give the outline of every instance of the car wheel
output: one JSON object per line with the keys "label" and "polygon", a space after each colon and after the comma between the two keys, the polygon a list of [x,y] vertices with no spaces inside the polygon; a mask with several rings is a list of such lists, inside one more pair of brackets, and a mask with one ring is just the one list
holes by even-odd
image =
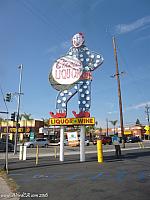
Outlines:
{"label": "car wheel", "polygon": [[35,146],[32,144],[31,143],[29,147],[32,148]]}

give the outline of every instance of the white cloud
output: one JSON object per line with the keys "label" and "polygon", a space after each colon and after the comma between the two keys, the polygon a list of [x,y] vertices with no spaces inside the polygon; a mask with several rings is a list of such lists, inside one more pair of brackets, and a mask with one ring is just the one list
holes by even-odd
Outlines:
{"label": "white cloud", "polygon": [[62,51],[62,49],[65,50],[67,49],[68,51],[71,45],[71,42],[69,41],[65,41],[61,43],[59,44],[61,45],[56,45],[49,48],[47,51],[48,54],[57,52],[58,51],[61,49]]}
{"label": "white cloud", "polygon": [[150,105],[150,101],[146,102],[143,102],[139,104],[127,107],[126,110],[130,110],[143,108],[147,105]]}
{"label": "white cloud", "polygon": [[91,10],[95,10],[93,9],[97,8],[98,5],[104,1],[105,0],[98,0],[94,2],[93,0],[93,3],[91,5]]}
{"label": "white cloud", "polygon": [[141,41],[145,40],[150,39],[150,35],[146,35],[148,36],[139,37],[141,38],[136,39],[136,41]]}
{"label": "white cloud", "polygon": [[147,25],[148,24],[150,24],[150,16],[146,16],[146,17],[141,18],[129,24],[119,24],[115,26],[115,33],[120,34],[122,34],[134,31],[138,29],[140,29]]}

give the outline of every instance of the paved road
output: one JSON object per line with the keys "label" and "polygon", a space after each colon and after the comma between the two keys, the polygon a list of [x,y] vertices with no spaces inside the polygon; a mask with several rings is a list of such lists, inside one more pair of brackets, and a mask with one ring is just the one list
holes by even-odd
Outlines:
{"label": "paved road", "polygon": [[150,149],[135,149],[137,150],[123,151],[122,159],[116,159],[113,152],[104,152],[104,164],[98,164],[96,160],[96,154],[89,154],[86,156],[87,162],[80,163],[77,155],[66,156],[66,162],[60,163],[57,159],[51,158],[51,160],[47,157],[40,159],[40,163],[37,167],[33,166],[33,158],[25,162],[29,164],[23,164],[19,161],[14,160],[10,167],[9,176],[15,180],[19,186],[18,195],[19,191],[22,196],[21,200],[22,199],[38,199],[36,198],[55,200],[75,200],[73,199],[82,200],[98,200],[102,199],[113,200],[149,200],[150,192]]}
{"label": "paved road", "polygon": [[[59,155],[59,146],[51,146],[48,148],[40,148],[39,151],[39,157],[48,156],[54,156],[55,154],[55,150],[57,151],[57,155]],[[75,154],[79,154],[80,150],[79,147],[73,147],[65,146],[64,149],[64,154],[66,155]],[[36,148],[27,148],[27,158],[35,158],[36,154]],[[88,153],[96,153],[96,145],[93,145],[91,142],[90,146],[85,146],[85,152]],[[139,148],[139,144],[137,143],[126,143],[126,148],[125,150],[129,148]],[[111,151],[111,150],[113,151],[114,150],[114,146],[112,145],[103,145],[103,148],[104,152]],[[15,158],[19,158],[19,147],[18,149],[18,153],[17,155],[13,155],[13,152],[9,153],[8,157],[10,158],[8,159]],[[146,148],[150,148],[150,141],[145,141],[143,143],[145,147]],[[5,153],[0,152],[0,159],[5,159]]]}

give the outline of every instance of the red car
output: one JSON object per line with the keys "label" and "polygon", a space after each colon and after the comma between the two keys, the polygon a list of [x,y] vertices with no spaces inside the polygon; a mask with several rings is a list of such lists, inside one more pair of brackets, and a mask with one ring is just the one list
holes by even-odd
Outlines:
{"label": "red car", "polygon": [[[112,139],[113,138],[109,137],[105,136],[107,137],[102,137],[102,144],[106,145],[107,144],[111,145],[112,143]],[[96,137],[93,141],[93,144],[96,145],[97,143],[97,139]]]}

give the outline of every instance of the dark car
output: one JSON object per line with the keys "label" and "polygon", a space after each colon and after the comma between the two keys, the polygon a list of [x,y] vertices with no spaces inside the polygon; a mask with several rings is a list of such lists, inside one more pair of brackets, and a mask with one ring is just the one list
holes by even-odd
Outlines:
{"label": "dark car", "polygon": [[142,141],[139,137],[135,136],[136,137],[131,137],[127,139],[127,142],[130,143],[141,142]]}
{"label": "dark car", "polygon": [[[4,151],[5,153],[6,149],[6,141],[4,140],[0,140],[0,151]],[[12,143],[8,141],[8,151],[13,151],[14,147],[13,143]]]}
{"label": "dark car", "polygon": [[[106,145],[107,144],[111,145],[112,143],[112,138],[107,136],[103,137],[102,137],[101,141],[102,139],[102,144]],[[93,144],[96,145],[97,143],[97,139],[96,137],[93,141]]]}
{"label": "dark car", "polygon": [[112,138],[110,137],[103,137],[102,140],[102,144],[106,145],[107,144],[111,145],[112,143]]}

